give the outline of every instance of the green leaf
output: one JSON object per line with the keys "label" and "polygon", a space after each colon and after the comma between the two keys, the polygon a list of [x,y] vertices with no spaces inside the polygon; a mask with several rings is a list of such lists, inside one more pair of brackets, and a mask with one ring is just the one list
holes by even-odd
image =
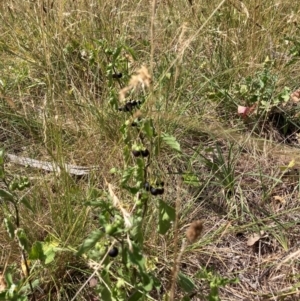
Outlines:
{"label": "green leaf", "polygon": [[15,233],[18,239],[18,242],[20,246],[22,249],[27,251],[28,253],[29,248],[29,244],[25,231],[23,229],[19,228],[20,229],[17,229]]}
{"label": "green leaf", "polygon": [[142,130],[146,135],[146,136],[150,139],[155,136],[155,132],[152,119],[147,119],[143,122],[141,130],[142,128]]}
{"label": "green leaf", "polygon": [[175,220],[175,209],[164,202],[165,201],[159,200],[159,219],[158,232],[163,235],[168,231],[171,226],[172,222],[176,221]]}
{"label": "green leaf", "polygon": [[9,192],[5,190],[1,189],[0,190],[0,197],[8,201],[13,202],[14,202],[14,196]]}
{"label": "green leaf", "polygon": [[10,219],[11,218],[4,218],[4,222],[6,230],[8,233],[10,238],[13,239],[15,235],[14,234],[15,228],[13,224]]}
{"label": "green leaf", "polygon": [[120,46],[116,48],[113,53],[113,59],[112,57],[113,61],[115,61],[121,52],[121,51],[123,47],[121,46]]}
{"label": "green leaf", "polygon": [[122,175],[121,184],[123,186],[125,186],[129,180],[131,176],[132,176],[135,169],[135,167],[130,167],[126,169],[125,169]]}
{"label": "green leaf", "polygon": [[10,287],[15,283],[13,283],[13,279],[11,271],[9,271],[5,273],[4,276],[6,282],[9,288]]}
{"label": "green leaf", "polygon": [[140,250],[136,244],[134,243],[132,243],[132,251],[131,251],[128,249],[126,249],[128,254],[128,259],[129,257],[130,262],[138,266],[140,270],[141,271],[145,271],[145,259],[142,254]]}
{"label": "green leaf", "polygon": [[178,152],[181,152],[180,144],[177,141],[175,137],[165,133],[163,133],[161,137],[162,141],[166,143],[170,148]]}
{"label": "green leaf", "polygon": [[199,187],[200,186],[200,182],[198,176],[192,173],[188,173],[190,174],[184,174],[183,177],[184,184],[190,185],[195,187]]}
{"label": "green leaf", "polygon": [[43,243],[39,241],[35,241],[29,253],[29,259],[32,260],[41,260],[43,262],[45,261],[46,257],[44,254],[43,249]]}
{"label": "green leaf", "polygon": [[0,149],[0,165],[3,165],[4,163],[4,150],[2,149]]}
{"label": "green leaf", "polygon": [[179,272],[178,277],[178,283],[181,288],[187,293],[191,293],[195,289],[195,285],[191,278],[184,274],[185,273]]}
{"label": "green leaf", "polygon": [[29,253],[29,259],[34,260],[39,260],[45,264],[47,264],[51,263],[54,259],[55,255],[58,250],[59,242],[55,241],[49,239],[44,242],[36,241],[33,245]]}
{"label": "green leaf", "polygon": [[136,291],[132,293],[128,299],[128,301],[137,301],[143,297],[144,295],[143,293],[137,290]]}
{"label": "green leaf", "polygon": [[0,293],[0,300],[4,300],[3,301],[7,300],[6,295],[6,291],[4,291]]}
{"label": "green leaf", "polygon": [[34,211],[29,202],[27,198],[23,197],[20,201],[23,205],[33,213],[34,213]]}
{"label": "green leaf", "polygon": [[79,250],[77,253],[78,256],[80,256],[87,251],[94,247],[96,243],[100,240],[100,238],[104,236],[105,233],[103,231],[99,230],[96,230],[92,232],[88,238],[84,241]]}
{"label": "green leaf", "polygon": [[144,180],[144,167],[145,169],[144,159],[142,158],[137,158],[136,160],[136,164],[134,176],[135,176],[135,181],[138,182],[138,181],[143,182]]}
{"label": "green leaf", "polygon": [[0,179],[4,179],[5,177],[4,166],[2,165],[0,165]]}
{"label": "green leaf", "polygon": [[153,278],[148,275],[149,274],[143,273],[142,272],[142,278],[143,282],[142,284],[143,286],[143,290],[146,292],[150,292],[153,288],[154,283]]}

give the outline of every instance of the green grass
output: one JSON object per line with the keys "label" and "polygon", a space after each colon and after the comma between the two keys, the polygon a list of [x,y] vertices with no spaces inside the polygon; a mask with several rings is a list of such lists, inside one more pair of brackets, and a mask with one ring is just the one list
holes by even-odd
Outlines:
{"label": "green grass", "polygon": [[[133,115],[115,109],[120,106],[119,92],[124,89],[141,66],[147,66],[151,77],[151,86],[132,92],[127,98],[144,102],[140,110],[143,118],[152,121],[159,138],[164,132],[176,138],[181,147],[181,154],[152,138],[143,138],[151,153],[151,165],[145,169],[150,180],[161,179],[165,182],[165,192],[162,199],[177,212],[171,227],[165,236],[154,230],[160,222],[158,201],[151,196],[142,218],[142,238],[137,235],[143,255],[147,259],[146,270],[157,278],[160,288],[150,290],[144,300],[197,300],[299,300],[299,195],[299,160],[297,135],[300,128],[298,103],[284,97],[299,88],[299,18],[300,4],[296,1],[228,1],[126,1],[64,1],[20,2],[6,1],[0,7],[0,148],[11,154],[55,163],[99,167],[88,175],[81,178],[67,174],[44,171],[5,160],[6,181],[1,182],[0,189],[8,190],[6,185],[19,176],[28,176],[31,186],[14,194],[16,199],[26,197],[33,211],[20,204],[20,228],[24,228],[30,248],[37,242],[55,244],[55,256],[52,262],[33,261],[29,279],[21,273],[21,250],[16,239],[10,238],[3,224],[0,228],[0,273],[12,273],[14,282],[21,281],[20,288],[39,280],[38,287],[33,288],[35,297],[27,290],[29,300],[101,300],[101,284],[106,283],[114,292],[124,294],[115,300],[128,300],[134,285],[140,281],[139,275],[131,275],[119,257],[114,261],[85,252],[76,257],[77,251],[88,236],[102,228],[99,218],[113,197],[108,191],[109,183],[124,209],[134,218],[138,215],[137,196],[122,187],[122,170],[139,162],[131,156],[126,160],[126,146],[141,140],[134,131],[128,131],[128,138],[120,129]],[[194,220],[204,220],[203,234],[193,243],[186,243],[186,230]],[[2,196],[1,220],[15,214],[12,205]],[[259,107],[244,119],[237,113],[238,105],[251,107],[254,103]],[[118,243],[111,237],[100,238],[97,247]],[[106,200],[100,207],[87,206],[86,202],[100,200]],[[261,238],[251,245],[249,238],[254,234],[260,234]],[[185,285],[175,279],[179,273],[185,274]],[[209,285],[218,288],[219,299],[212,299],[215,293]],[[124,75],[119,79],[112,79],[111,74],[118,72]],[[118,206],[109,209],[123,217]],[[97,285],[86,282],[91,276]],[[107,274],[103,274],[103,266],[109,267]],[[240,280],[236,284],[224,278]],[[101,262],[100,272],[94,267]],[[143,175],[132,175],[136,180]],[[132,178],[126,185],[133,185]]]}

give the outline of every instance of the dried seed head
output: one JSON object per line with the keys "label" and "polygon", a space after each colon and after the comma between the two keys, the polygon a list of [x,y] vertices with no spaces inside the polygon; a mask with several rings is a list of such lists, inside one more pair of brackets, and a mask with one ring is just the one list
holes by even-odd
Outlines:
{"label": "dried seed head", "polygon": [[192,243],[196,242],[200,237],[202,233],[203,229],[203,221],[197,220],[199,221],[196,221],[192,222],[186,232],[186,236],[189,242]]}
{"label": "dried seed head", "polygon": [[137,70],[136,74],[132,75],[128,85],[119,91],[119,99],[120,101],[124,101],[128,92],[132,90],[134,90],[141,87],[142,89],[149,88],[151,83],[151,77],[149,72],[146,66],[142,66],[139,70]]}

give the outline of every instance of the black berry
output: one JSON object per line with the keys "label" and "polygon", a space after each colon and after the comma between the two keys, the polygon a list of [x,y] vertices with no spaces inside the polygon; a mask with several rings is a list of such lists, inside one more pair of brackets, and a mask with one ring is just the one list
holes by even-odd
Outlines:
{"label": "black berry", "polygon": [[146,191],[150,191],[150,185],[147,181],[144,185],[144,187]]}
{"label": "black berry", "polygon": [[112,73],[112,78],[116,78],[114,79],[118,78],[122,78],[123,74],[122,76],[122,73],[114,73],[113,75]]}
{"label": "black berry", "polygon": [[155,196],[159,194],[159,190],[153,187],[150,187],[150,190],[151,194]]}
{"label": "black berry", "polygon": [[141,154],[142,153],[138,150],[132,150],[132,153],[135,157],[139,157]]}
{"label": "black berry", "polygon": [[157,194],[160,195],[162,195],[164,192],[164,188],[157,188],[156,191],[157,189]]}
{"label": "black berry", "polygon": [[124,111],[127,112],[133,111],[132,110],[134,106],[131,102],[127,102],[124,107]]}
{"label": "black berry", "polygon": [[119,251],[117,247],[113,247],[109,250],[108,255],[111,257],[116,257],[118,255]]}
{"label": "black berry", "polygon": [[146,150],[142,150],[141,153],[143,157],[145,157],[149,156],[150,153],[149,153],[148,149],[144,149]]}

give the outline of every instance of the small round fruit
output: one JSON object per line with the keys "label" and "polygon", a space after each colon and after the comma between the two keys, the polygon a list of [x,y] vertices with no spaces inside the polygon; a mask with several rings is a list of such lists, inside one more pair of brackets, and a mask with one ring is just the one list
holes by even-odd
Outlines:
{"label": "small round fruit", "polygon": [[159,190],[153,187],[151,187],[150,190],[151,194],[155,196],[159,194]]}
{"label": "small round fruit", "polygon": [[146,191],[150,191],[150,186],[149,182],[145,182],[144,187]]}
{"label": "small round fruit", "polygon": [[112,78],[116,78],[114,79],[118,78],[122,78],[123,74],[122,76],[122,73],[114,73],[113,75],[112,73]]}
{"label": "small round fruit", "polygon": [[138,150],[132,150],[132,153],[135,157],[139,157],[141,154],[142,153]]}
{"label": "small round fruit", "polygon": [[164,192],[164,188],[157,188],[156,191],[157,189],[157,194],[160,195],[162,195]]}
{"label": "small round fruit", "polygon": [[146,150],[142,150],[141,153],[143,157],[148,157],[150,153],[149,153],[148,149],[144,149]]}
{"label": "small round fruit", "polygon": [[117,247],[113,247],[109,250],[108,255],[111,257],[116,257],[118,255],[119,251]]}
{"label": "small round fruit", "polygon": [[116,231],[116,227],[110,224],[109,224],[105,226],[105,233],[107,233],[109,235],[113,235]]}
{"label": "small round fruit", "polygon": [[138,207],[143,205],[143,204],[142,200],[138,199],[140,200],[136,200],[135,205]]}
{"label": "small round fruit", "polygon": [[124,111],[128,112],[132,111],[132,110],[134,106],[131,102],[127,102],[124,107]]}

